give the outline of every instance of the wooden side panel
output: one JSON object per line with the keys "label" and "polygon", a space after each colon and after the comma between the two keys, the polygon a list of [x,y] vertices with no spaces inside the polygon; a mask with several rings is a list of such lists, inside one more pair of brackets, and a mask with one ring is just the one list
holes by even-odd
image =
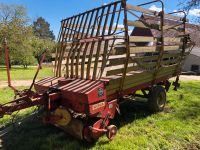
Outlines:
{"label": "wooden side panel", "polygon": [[[134,71],[133,71],[132,73],[127,74],[127,76],[125,80],[124,86],[124,90],[141,84],[152,81],[153,79],[153,71],[151,72]],[[120,85],[118,84],[121,79],[121,77],[120,76],[116,77],[117,76],[112,76],[109,78],[113,78],[110,82],[108,86],[106,87],[107,91],[108,96],[109,95],[113,94],[119,90]],[[160,68],[159,72],[158,73],[158,79],[159,77],[168,76],[166,75],[172,76],[175,70],[177,65],[171,65],[171,66]]]}

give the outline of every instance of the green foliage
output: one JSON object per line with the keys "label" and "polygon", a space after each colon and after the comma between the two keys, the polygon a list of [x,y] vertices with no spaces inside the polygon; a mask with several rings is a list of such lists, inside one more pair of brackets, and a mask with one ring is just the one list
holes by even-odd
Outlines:
{"label": "green foliage", "polygon": [[[29,19],[27,15],[26,8],[20,5],[9,5],[1,3],[0,6],[0,15],[1,13],[0,20],[0,40],[1,42],[6,38],[8,42],[9,49],[10,61],[13,64],[22,64],[25,66],[32,63],[32,62],[36,60],[32,57],[32,47],[28,44],[30,40],[30,37],[33,35],[32,28],[29,24]],[[4,58],[4,50],[2,46],[0,50],[1,52],[1,58]],[[1,60],[2,63],[5,60]]]}
{"label": "green foliage", "polygon": [[[38,18],[36,22],[34,22],[32,26],[30,23],[30,19],[27,15],[26,9],[24,6],[18,5],[10,5],[2,3],[0,3],[0,42],[1,42],[6,38],[8,42],[9,50],[9,55],[10,55],[9,59],[11,64],[18,65],[22,65],[26,68],[28,65],[35,64],[37,59],[39,63],[39,61],[41,55],[48,46],[49,50],[45,60],[47,61],[51,61],[51,52],[52,52],[56,43],[52,40],[56,38],[55,37],[52,31],[50,31],[49,27],[49,23],[45,21],[42,17]],[[0,48],[0,64],[4,64],[4,49],[2,45]]]}
{"label": "green foliage", "polygon": [[50,30],[50,25],[44,18],[40,17],[38,18],[37,19],[37,20],[33,22],[33,25],[34,35],[42,39],[48,39],[55,40],[55,35],[54,37],[53,31]]}
{"label": "green foliage", "polygon": [[51,53],[54,51],[55,47],[55,42],[51,40],[47,39],[41,39],[37,37],[33,36],[31,40],[30,44],[33,48],[33,54],[35,58],[39,59],[39,58],[48,47],[48,49],[47,54],[45,58],[45,61],[51,61]]}
{"label": "green foliage", "polygon": [[168,93],[168,101],[164,112],[155,114],[151,114],[146,110],[146,106],[144,100],[136,99],[139,101],[128,101],[120,106],[121,115],[117,116],[111,123],[118,125],[118,133],[116,137],[112,142],[108,140],[105,135],[97,140],[97,142],[92,144],[85,143],[74,138],[56,127],[50,126],[46,126],[41,123],[41,119],[36,119],[25,123],[20,127],[16,129],[19,132],[12,132],[3,138],[3,147],[6,149],[17,149],[24,150],[28,149],[32,150],[37,149],[47,150],[52,149],[60,149],[64,150],[73,149],[85,149],[102,150],[106,149],[111,150],[138,150],[142,149],[159,150],[163,150],[174,149],[178,150],[187,149],[200,149],[200,100],[200,81],[186,81],[181,83],[181,88],[176,92],[171,89]]}

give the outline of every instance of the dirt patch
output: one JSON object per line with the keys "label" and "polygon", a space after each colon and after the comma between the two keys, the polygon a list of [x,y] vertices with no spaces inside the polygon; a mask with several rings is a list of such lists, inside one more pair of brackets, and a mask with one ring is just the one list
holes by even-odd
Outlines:
{"label": "dirt patch", "polygon": [[[20,86],[30,86],[32,82],[32,80],[15,80],[10,83],[15,87]],[[3,88],[8,86],[8,82],[6,81],[0,81],[0,88]]]}

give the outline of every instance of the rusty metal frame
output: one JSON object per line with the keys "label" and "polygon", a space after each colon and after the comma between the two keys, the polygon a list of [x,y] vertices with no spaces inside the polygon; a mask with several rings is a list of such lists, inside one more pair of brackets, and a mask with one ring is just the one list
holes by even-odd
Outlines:
{"label": "rusty metal frame", "polygon": [[[70,48],[66,62],[66,77],[86,79],[94,79],[92,80],[100,79],[106,66],[106,62],[109,55],[109,43],[111,40],[113,41],[117,38],[113,37],[109,37],[119,33],[116,32],[121,12],[123,12],[124,18],[123,17],[124,29],[124,37],[126,49],[126,61],[124,65],[124,69],[120,85],[119,93],[122,92],[126,75],[130,54],[129,34],[128,33],[127,14],[129,13],[138,18],[140,17],[135,14],[126,8],[126,0],[120,0],[122,1],[117,1],[110,4],[99,7],[82,13],[63,20],[61,21],[62,27],[60,32],[59,39],[61,44],[60,53],[58,56],[58,64],[54,63],[58,66],[56,75],[61,77],[61,67],[63,56],[65,52],[65,45],[71,44],[71,48]],[[153,78],[155,80],[161,66],[162,59],[164,52],[164,15],[164,4],[162,0],[156,0],[138,5],[139,7],[147,5],[154,3],[160,3],[162,8],[160,12],[153,14],[160,18],[160,27],[156,30],[160,31],[161,35],[157,44],[159,47],[159,54],[156,66],[154,69]],[[100,56],[102,56],[102,63],[100,71],[97,78],[97,70]],[[94,62],[94,69],[91,77],[90,75],[91,69],[91,64]],[[113,31],[113,27],[115,18],[118,12],[117,21]],[[180,20],[184,22],[179,25],[184,24],[184,29],[185,27],[186,15],[184,20]],[[144,20],[140,20],[143,24],[149,24]],[[79,74],[79,63],[82,71]],[[170,14],[179,13],[183,11],[177,11],[179,12],[168,13]],[[106,26],[109,21],[110,23],[109,27]],[[121,5],[119,9],[118,6],[119,2]],[[110,14],[111,16],[110,20],[108,19]],[[100,53],[103,48],[103,54]],[[95,55],[95,61],[92,60]],[[185,44],[183,41],[183,48]],[[105,33],[107,29],[107,34]],[[104,45],[101,44],[104,42]],[[154,84],[154,81],[151,83]]]}
{"label": "rusty metal frame", "polygon": [[[186,46],[188,42],[188,38],[189,38],[187,34],[186,36],[186,29],[187,15],[185,11],[176,11],[178,12],[173,12],[169,14],[182,13],[184,14],[183,21],[182,19],[183,23],[183,27],[184,31],[183,30],[184,35],[182,43],[183,41],[183,44],[181,54],[179,58],[180,58],[179,63],[178,63],[176,68],[175,71],[175,75],[177,75],[175,81],[176,82],[173,82],[174,87],[174,91],[175,89],[176,91],[179,86],[179,82],[178,84],[180,76],[183,62],[184,59],[183,59],[185,55]],[[190,51],[194,48],[192,47]]]}
{"label": "rusty metal frame", "polygon": [[[123,31],[118,32],[118,25],[120,18],[122,10],[123,11],[122,7],[121,0],[84,12],[61,21],[61,28],[58,40],[59,40],[60,46],[57,51],[56,57],[55,64],[55,76],[61,76],[61,68],[63,57],[66,51],[65,46],[69,44],[71,45],[66,62],[66,77],[86,79],[91,79],[96,80],[97,78],[97,69],[99,61],[99,58],[103,53],[102,58],[102,64],[100,70],[101,74],[98,78],[101,78],[102,72],[104,71],[108,53],[109,46],[109,42],[115,39],[114,35],[119,34],[125,32]],[[91,69],[91,65],[94,61],[94,69],[91,77],[90,75]],[[81,66],[81,72],[79,75],[79,63]],[[93,56],[95,56],[95,60],[92,60]],[[102,46],[102,42],[106,43]],[[85,66],[86,68],[86,74],[85,71]]]}
{"label": "rusty metal frame", "polygon": [[5,38],[3,42],[3,44],[5,51],[5,61],[7,74],[8,86],[9,87],[13,90],[16,95],[17,93],[18,92],[16,88],[12,86],[11,81],[10,73],[9,62],[9,52],[7,44],[7,39]]}
{"label": "rusty metal frame", "polygon": [[[126,76],[126,75],[128,64],[130,57],[130,52],[129,39],[128,28],[127,19],[128,21],[127,17],[127,13],[130,13],[136,17],[139,18],[138,16],[126,9],[126,0],[122,0],[124,11],[124,19],[125,33],[125,37],[126,53],[126,61],[124,67],[124,69],[121,82],[120,84],[120,88],[119,95],[121,95],[123,90],[124,83]],[[161,54],[159,59],[161,60],[164,50],[164,45],[163,32],[164,16],[164,2],[163,4],[162,0],[154,0],[156,1],[152,1],[145,3],[137,5],[138,6],[142,6],[154,3],[160,2],[162,6],[162,11],[160,13],[160,18],[161,26],[160,24],[161,28],[160,30],[161,32],[161,46],[162,44],[161,49]],[[145,23],[147,22],[143,21],[141,22]],[[160,64],[160,61],[158,61],[158,64]]]}

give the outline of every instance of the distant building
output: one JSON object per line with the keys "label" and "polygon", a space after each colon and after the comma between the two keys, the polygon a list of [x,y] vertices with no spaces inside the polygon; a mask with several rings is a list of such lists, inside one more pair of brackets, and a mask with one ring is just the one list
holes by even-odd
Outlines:
{"label": "distant building", "polygon": [[183,70],[184,72],[191,71],[198,73],[200,73],[200,49],[199,47],[195,47],[195,49],[194,47],[190,55],[188,56],[187,57],[185,61],[183,66]]}
{"label": "distant building", "polygon": [[[195,46],[191,52],[190,55],[188,55],[184,63],[183,68],[182,70],[185,72],[191,71],[195,72],[200,73],[200,26],[188,23],[186,23],[186,30],[187,34],[190,34],[191,40],[191,41],[195,43]],[[142,36],[155,37],[160,37],[160,32],[156,30],[152,29],[147,29],[136,27],[132,30],[131,36]],[[146,15],[142,15],[141,18],[145,20],[149,23],[154,23],[159,22],[159,20],[152,17]],[[164,37],[175,37],[179,34],[177,32],[173,30],[169,30],[164,33]],[[177,22],[170,20],[165,19],[164,22],[165,25],[176,25],[177,23]],[[154,43],[149,42],[144,43],[136,43],[137,46],[148,46],[156,44]]]}

